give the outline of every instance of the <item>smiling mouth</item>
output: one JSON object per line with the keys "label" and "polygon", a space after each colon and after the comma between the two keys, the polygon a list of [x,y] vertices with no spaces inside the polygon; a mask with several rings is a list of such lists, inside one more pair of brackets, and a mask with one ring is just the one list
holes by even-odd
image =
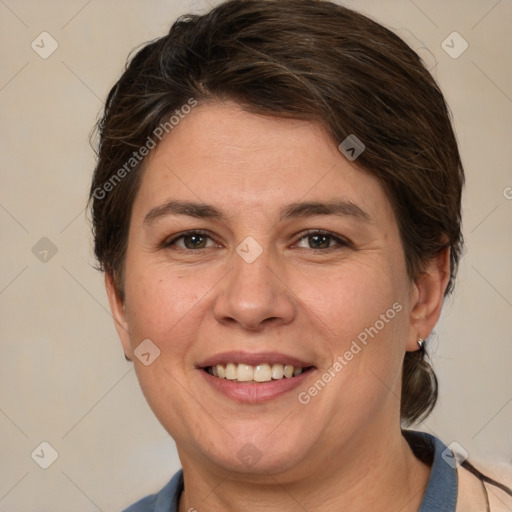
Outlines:
{"label": "smiling mouth", "polygon": [[264,383],[276,380],[288,379],[296,377],[314,368],[312,367],[302,367],[290,365],[261,363],[255,366],[239,363],[227,363],[204,367],[203,370],[214,377],[235,382],[258,383]]}

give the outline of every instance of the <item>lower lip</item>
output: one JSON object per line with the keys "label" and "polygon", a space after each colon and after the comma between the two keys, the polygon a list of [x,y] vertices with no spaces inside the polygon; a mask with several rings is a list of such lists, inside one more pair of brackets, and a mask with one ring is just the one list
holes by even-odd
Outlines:
{"label": "lower lip", "polygon": [[199,370],[205,378],[207,383],[215,389],[227,397],[240,402],[249,403],[257,403],[271,400],[281,396],[297,388],[313,373],[314,369],[312,368],[295,377],[278,379],[263,383],[243,382],[232,381],[222,378],[215,377],[201,369]]}

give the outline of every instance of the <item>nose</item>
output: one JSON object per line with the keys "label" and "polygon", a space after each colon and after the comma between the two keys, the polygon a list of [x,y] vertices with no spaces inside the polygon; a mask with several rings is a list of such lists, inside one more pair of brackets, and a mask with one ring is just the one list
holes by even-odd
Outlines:
{"label": "nose", "polygon": [[233,254],[233,267],[223,280],[214,305],[214,315],[217,321],[223,324],[237,326],[245,330],[256,331],[263,330],[271,325],[276,326],[288,325],[294,319],[296,312],[296,303],[293,299],[293,293],[286,283],[286,278],[282,269],[278,269],[276,263],[270,256],[268,252],[264,250],[255,260],[249,263],[236,253]]}

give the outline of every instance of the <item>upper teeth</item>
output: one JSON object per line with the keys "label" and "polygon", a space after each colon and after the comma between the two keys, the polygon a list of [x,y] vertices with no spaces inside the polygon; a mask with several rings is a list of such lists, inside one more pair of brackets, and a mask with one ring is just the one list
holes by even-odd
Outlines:
{"label": "upper teeth", "polygon": [[303,368],[290,365],[274,364],[270,365],[265,363],[254,366],[243,364],[228,363],[227,365],[219,364],[208,368],[207,371],[216,377],[223,378],[230,380],[236,380],[240,382],[256,381],[257,382],[268,382],[272,380],[282,379],[284,377],[290,378],[299,375],[303,372]]}

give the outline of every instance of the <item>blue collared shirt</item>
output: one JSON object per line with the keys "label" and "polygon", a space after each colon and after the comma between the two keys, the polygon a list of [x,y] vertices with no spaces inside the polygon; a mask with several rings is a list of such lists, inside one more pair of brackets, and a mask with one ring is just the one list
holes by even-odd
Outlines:
{"label": "blue collared shirt", "polygon": [[[416,445],[422,444],[426,452],[430,454],[432,461],[431,471],[426,490],[418,512],[455,512],[458,483],[453,454],[440,440],[430,434],[412,431],[406,431],[405,436],[414,451]],[[179,499],[184,487],[183,473],[180,469],[159,493],[146,497],[124,510],[124,512],[178,512]]]}

